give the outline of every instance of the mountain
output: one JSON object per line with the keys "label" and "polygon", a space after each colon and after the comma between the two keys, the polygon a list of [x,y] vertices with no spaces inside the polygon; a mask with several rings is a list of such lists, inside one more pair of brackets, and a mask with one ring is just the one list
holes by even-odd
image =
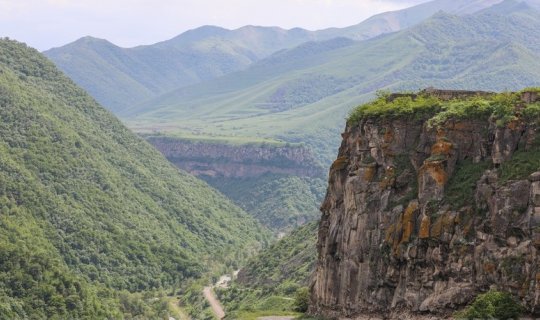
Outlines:
{"label": "mountain", "polygon": [[359,318],[410,319],[456,318],[471,319],[538,317],[540,313],[539,281],[540,217],[540,88],[530,88],[519,92],[497,94],[481,91],[428,90],[407,94],[385,94],[353,111],[348,119],[337,158],[331,166],[327,195],[322,204],[317,246],[318,258],[310,289],[309,313],[326,318]]}
{"label": "mountain", "polygon": [[[174,89],[218,77],[225,74],[244,69],[253,63],[280,50],[292,48],[309,41],[325,41],[333,38],[344,37],[354,40],[365,40],[386,33],[398,31],[420,23],[439,11],[462,15],[476,12],[502,1],[500,0],[436,0],[423,4],[401,10],[379,14],[356,25],[344,28],[333,28],[316,31],[310,31],[299,28],[287,30],[276,27],[247,26],[234,30],[230,30],[213,26],[205,26],[185,32],[175,38],[152,45],[140,46],[132,48],[121,48],[105,40],[86,37],[59,48],[54,48],[44,52],[61,69],[102,104],[120,116],[126,108]],[[534,4],[538,0],[528,0]]]}
{"label": "mountain", "polygon": [[124,109],[160,94],[183,86],[214,78],[224,74],[243,69],[252,63],[281,49],[293,47],[312,38],[312,32],[300,29],[285,30],[275,27],[262,27],[248,26],[233,30],[210,26],[205,26],[184,33],[170,40],[151,45],[128,48],[121,48],[105,40],[88,37],[82,38],[65,46],[48,50],[44,54],[77,83],[85,89],[102,104],[118,114]]}
{"label": "mountain", "polygon": [[[158,318],[166,315],[151,313],[146,304],[156,303],[161,306],[160,299],[154,299],[151,290],[178,288],[186,281],[213,270],[236,265],[266,242],[267,232],[247,214],[205,183],[175,168],[156,150],[121,124],[112,114],[104,109],[38,52],[14,41],[1,39],[0,47],[0,314],[8,318],[118,318],[127,317]],[[146,292],[146,299],[133,293]]]}
{"label": "mountain", "polygon": [[462,15],[472,14],[502,2],[504,0],[459,0],[455,1],[441,0],[434,0],[405,9],[378,14],[356,25],[344,28],[332,28],[320,31],[321,34],[327,37],[347,37],[357,40],[364,40],[386,33],[399,31],[415,25],[427,19],[436,13],[441,11],[449,14]]}
{"label": "mountain", "polygon": [[430,86],[461,89],[475,88],[500,91],[539,85],[540,63],[540,47],[537,41],[530,41],[540,35],[540,14],[528,6],[509,0],[472,15],[458,16],[439,12],[429,19],[408,29],[361,42],[339,39],[304,44],[296,48],[277,53],[252,65],[248,69],[192,86],[176,90],[132,108],[125,117],[127,124],[137,132],[148,128],[168,134],[197,128],[199,134],[273,138],[291,142],[306,142],[322,159],[329,162],[341,130],[341,123],[351,108],[372,97],[376,90],[413,90]]}

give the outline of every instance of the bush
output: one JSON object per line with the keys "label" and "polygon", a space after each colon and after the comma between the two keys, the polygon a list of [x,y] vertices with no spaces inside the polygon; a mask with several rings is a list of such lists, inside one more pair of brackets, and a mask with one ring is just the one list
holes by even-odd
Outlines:
{"label": "bush", "polygon": [[306,287],[302,287],[297,290],[295,298],[295,310],[299,312],[307,312],[309,303],[309,289]]}
{"label": "bush", "polygon": [[456,318],[461,319],[517,319],[522,313],[524,311],[522,306],[518,303],[510,293],[497,291],[490,291],[486,293],[478,295],[472,304],[460,313],[456,314]]}

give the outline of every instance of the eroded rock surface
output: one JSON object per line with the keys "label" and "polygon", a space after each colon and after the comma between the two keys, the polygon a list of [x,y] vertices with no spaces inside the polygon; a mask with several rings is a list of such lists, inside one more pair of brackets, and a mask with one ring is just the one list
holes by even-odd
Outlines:
{"label": "eroded rock surface", "polygon": [[[330,171],[328,192],[323,203],[318,244],[319,257],[311,289],[310,313],[333,317],[343,317],[363,319],[445,317],[467,304],[478,294],[491,288],[510,292],[517,297],[530,314],[539,315],[540,309],[540,168],[531,171],[530,175],[516,180],[503,179],[501,165],[512,160],[517,151],[523,152],[539,149],[538,126],[515,120],[500,128],[495,122],[472,119],[449,121],[437,128],[431,128],[421,119],[364,119],[346,128],[339,154]],[[472,178],[470,185],[462,182]]]}
{"label": "eroded rock surface", "polygon": [[176,166],[196,176],[223,177],[235,178],[256,177],[269,173],[276,174],[285,174],[312,177],[325,176],[322,169],[309,150],[301,146],[271,146],[244,144],[246,145],[237,145],[222,143],[212,143],[191,141],[169,137],[149,137],[147,140]]}

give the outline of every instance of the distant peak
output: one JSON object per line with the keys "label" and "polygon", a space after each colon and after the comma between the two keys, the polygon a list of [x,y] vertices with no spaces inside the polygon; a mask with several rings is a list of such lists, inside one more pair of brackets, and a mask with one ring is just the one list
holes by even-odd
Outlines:
{"label": "distant peak", "polygon": [[510,0],[505,0],[501,2],[483,10],[478,13],[481,14],[509,14],[514,12],[523,11],[534,10],[529,4],[524,1]]}
{"label": "distant peak", "polygon": [[115,46],[114,44],[109,41],[105,39],[98,38],[90,36],[85,36],[73,42],[72,44],[75,44],[94,45],[98,44],[103,45]]}

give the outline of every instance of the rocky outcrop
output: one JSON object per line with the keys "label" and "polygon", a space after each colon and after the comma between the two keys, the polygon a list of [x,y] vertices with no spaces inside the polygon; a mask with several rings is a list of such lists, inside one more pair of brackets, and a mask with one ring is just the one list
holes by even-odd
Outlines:
{"label": "rocky outcrop", "polygon": [[269,173],[313,177],[319,177],[324,176],[321,166],[317,164],[309,150],[302,146],[288,145],[279,146],[256,144],[248,144],[236,145],[224,143],[190,141],[171,137],[148,137],[147,140],[169,160],[178,167],[197,176],[237,178],[256,177]]}
{"label": "rocky outcrop", "polygon": [[[494,120],[476,119],[449,120],[440,126],[431,128],[421,119],[409,118],[365,118],[346,127],[337,159],[330,170],[328,191],[323,203],[318,243],[318,261],[311,288],[310,313],[331,317],[367,319],[371,317],[394,318],[445,317],[467,304],[479,293],[492,288],[511,292],[532,315],[540,315],[540,167],[527,168],[529,174],[513,180],[507,178],[507,166],[524,165],[514,159],[517,151],[524,157],[540,149],[538,125],[517,119],[498,126]],[[522,100],[528,104],[538,98],[524,95]]]}

